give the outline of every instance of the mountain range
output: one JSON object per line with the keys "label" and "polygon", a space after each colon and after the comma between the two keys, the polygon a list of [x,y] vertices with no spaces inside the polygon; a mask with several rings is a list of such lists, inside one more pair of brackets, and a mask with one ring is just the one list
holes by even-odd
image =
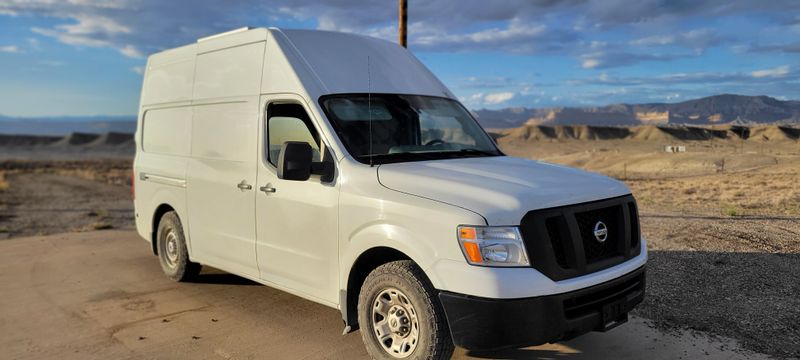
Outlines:
{"label": "mountain range", "polygon": [[74,133],[90,133],[99,134],[112,132],[121,133],[133,133],[136,129],[136,120],[135,116],[92,116],[36,117],[12,117],[0,115],[0,134],[17,134],[59,136]]}
{"label": "mountain range", "polygon": [[618,104],[599,107],[516,108],[509,108],[497,110],[482,109],[473,112],[483,127],[497,129],[518,127],[524,125],[656,125],[679,124],[704,125],[717,124],[737,124],[741,125],[767,123],[800,123],[800,101],[784,101],[766,96],[751,96],[724,94],[675,103]]}
{"label": "mountain range", "polygon": [[[496,110],[484,109],[473,111],[482,127],[490,129],[501,129],[514,128],[524,125],[656,125],[681,124],[695,125],[724,124],[749,125],[768,123],[800,124],[800,101],[785,101],[766,96],[751,96],[724,94],[676,103],[618,104],[599,107],[508,108]],[[44,117],[34,118],[11,117],[0,115],[0,134],[63,135],[74,133],[133,133],[136,127],[135,116]]]}

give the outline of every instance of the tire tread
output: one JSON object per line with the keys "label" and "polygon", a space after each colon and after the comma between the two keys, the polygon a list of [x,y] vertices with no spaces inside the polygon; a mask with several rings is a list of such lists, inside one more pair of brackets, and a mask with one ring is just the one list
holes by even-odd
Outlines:
{"label": "tire tread", "polygon": [[[454,351],[454,347],[444,311],[438,299],[438,292],[430,282],[422,269],[410,260],[400,260],[384,264],[374,269],[366,278],[359,297],[358,309],[360,316],[363,311],[369,311],[364,306],[372,301],[367,299],[370,285],[378,284],[383,280],[393,280],[399,278],[409,282],[415,291],[421,292],[419,298],[425,303],[414,306],[424,310],[433,317],[431,333],[435,334],[433,343],[429,345],[429,351],[425,357],[421,357],[419,351],[408,359],[432,360],[449,359]],[[371,326],[367,324],[360,324],[362,336],[365,343],[372,340]],[[380,354],[375,354],[368,345],[367,348],[374,359],[392,359],[380,349]]]}

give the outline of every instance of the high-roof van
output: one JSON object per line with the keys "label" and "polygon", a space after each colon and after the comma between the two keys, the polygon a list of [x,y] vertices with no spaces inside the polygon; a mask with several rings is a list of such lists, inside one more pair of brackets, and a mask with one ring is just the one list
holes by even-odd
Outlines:
{"label": "high-roof van", "polygon": [[168,278],[182,282],[196,278],[205,264],[340,310],[345,334],[358,329],[369,353],[374,359],[449,359],[455,346],[476,350],[521,347],[572,338],[590,331],[606,331],[626,321],[628,312],[644,298],[646,247],[640,233],[636,203],[628,188],[616,180],[571,168],[506,156],[453,94],[406,48],[375,38],[337,32],[243,28],[152,55],[147,60],[138,119],[134,171],[136,225],[140,235],[149,242]]}

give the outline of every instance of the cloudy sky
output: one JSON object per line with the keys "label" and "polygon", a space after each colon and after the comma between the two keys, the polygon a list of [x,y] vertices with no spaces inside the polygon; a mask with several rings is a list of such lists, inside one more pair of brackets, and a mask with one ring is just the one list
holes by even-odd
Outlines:
{"label": "cloudy sky", "polygon": [[[672,102],[721,93],[768,95],[783,99],[800,99],[800,0],[491,0],[409,0],[409,48],[471,108],[534,107],[598,105],[625,102]],[[105,115],[131,115],[136,113],[142,70],[147,54],[194,41],[199,37],[247,25],[336,30],[366,34],[395,41],[397,10],[395,0],[261,0],[257,1],[181,0],[0,0],[0,114],[16,116]]]}

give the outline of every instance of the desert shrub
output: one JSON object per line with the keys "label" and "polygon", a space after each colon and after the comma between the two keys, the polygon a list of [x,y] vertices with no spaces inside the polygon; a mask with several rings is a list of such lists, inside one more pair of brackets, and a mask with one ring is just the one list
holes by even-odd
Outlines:
{"label": "desert shrub", "polygon": [[2,172],[0,172],[0,191],[2,191],[7,190],[10,186],[8,182],[7,182],[5,178],[5,174]]}
{"label": "desert shrub", "polygon": [[729,205],[725,207],[724,212],[725,215],[733,217],[736,216],[740,215],[739,211],[738,210],[735,206],[731,205]]}

